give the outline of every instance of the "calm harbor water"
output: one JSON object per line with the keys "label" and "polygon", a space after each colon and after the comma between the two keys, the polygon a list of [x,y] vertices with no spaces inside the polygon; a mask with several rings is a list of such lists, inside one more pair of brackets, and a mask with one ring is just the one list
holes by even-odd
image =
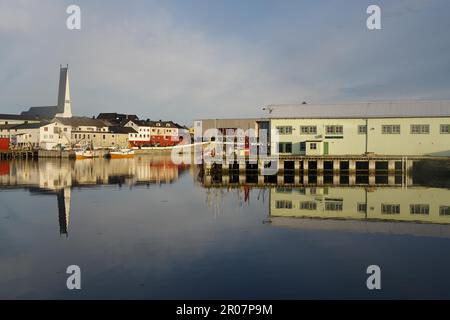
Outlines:
{"label": "calm harbor water", "polygon": [[[147,156],[134,159],[66,161],[53,160],[0,162],[0,299],[30,298],[93,299],[99,298],[152,299],[228,299],[367,298],[450,298],[450,213],[450,189],[420,185],[372,187],[362,185],[352,186],[297,187],[268,185],[256,187],[220,185],[206,187],[198,166],[175,166],[167,156]],[[373,264],[381,266],[382,290],[370,292],[366,286],[366,268]],[[69,291],[66,287],[66,267],[79,264],[82,274],[82,289]]]}

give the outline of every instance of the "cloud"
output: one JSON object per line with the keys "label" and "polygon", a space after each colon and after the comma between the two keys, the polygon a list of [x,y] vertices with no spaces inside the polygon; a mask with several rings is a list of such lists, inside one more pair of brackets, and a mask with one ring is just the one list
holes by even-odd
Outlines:
{"label": "cloud", "polygon": [[[273,15],[263,21],[257,17],[250,21],[222,19],[221,25],[210,20],[186,23],[188,19],[194,19],[196,10],[177,12],[176,8],[160,2],[112,2],[78,1],[82,11],[82,31],[70,31],[65,28],[66,8],[70,3],[51,1],[30,1],[8,2],[0,0],[0,89],[2,112],[20,112],[25,106],[55,104],[59,63],[70,63],[73,109],[79,115],[90,115],[110,111],[135,113],[145,118],[160,119],[169,118],[188,124],[195,118],[208,117],[240,117],[261,115],[260,106],[272,103],[311,101],[315,102],[388,98],[392,99],[422,96],[438,98],[447,97],[449,80],[448,71],[449,60],[446,54],[450,45],[442,36],[448,29],[449,20],[431,19],[443,15],[442,2],[434,1],[429,7],[410,2],[382,3],[383,30],[377,33],[365,30],[365,4],[360,2],[349,3],[344,10],[339,3],[309,4],[287,3],[285,8],[272,9]],[[224,29],[223,20],[235,25],[229,30]],[[418,81],[426,73],[427,81]]]}

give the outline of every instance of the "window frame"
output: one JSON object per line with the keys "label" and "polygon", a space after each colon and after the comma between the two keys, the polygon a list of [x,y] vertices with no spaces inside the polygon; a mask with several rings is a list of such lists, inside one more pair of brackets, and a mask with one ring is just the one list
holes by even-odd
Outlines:
{"label": "window frame", "polygon": [[[401,208],[400,204],[388,204],[382,203],[381,206],[381,214],[390,214],[388,215],[396,214],[400,214],[401,212]],[[390,210],[386,210],[384,209],[390,208]]]}
{"label": "window frame", "polygon": [[[367,133],[367,125],[358,125],[358,126],[357,130],[358,134],[362,135],[366,135]],[[364,131],[361,131],[362,128],[364,128]]]}
{"label": "window frame", "polygon": [[[301,126],[300,127],[300,134],[305,135],[317,135],[317,126],[311,125],[303,125]],[[312,129],[314,130],[311,130]]]}
{"label": "window frame", "polygon": [[430,211],[430,208],[429,204],[410,204],[410,214],[413,215],[429,215]]}
{"label": "window frame", "polygon": [[[287,153],[292,153],[292,142],[278,142],[278,153],[289,154]],[[287,146],[289,146],[290,151],[286,150],[288,149]]]}
{"label": "window frame", "polygon": [[[286,125],[288,126],[276,126],[276,132],[280,135],[292,135],[293,129],[293,128],[294,127]],[[288,129],[290,130],[287,130]]]}
{"label": "window frame", "polygon": [[[440,134],[450,134],[450,124],[440,124]],[[446,130],[443,129],[446,128]]]}
{"label": "window frame", "polygon": [[325,128],[325,132],[326,134],[337,135],[343,135],[344,133],[344,126],[342,125],[326,125]]}
{"label": "window frame", "polygon": [[[401,125],[399,124],[390,124],[388,125],[382,125],[381,132],[383,134],[401,134]],[[395,129],[398,128],[398,131],[393,129]]]}
{"label": "window frame", "polygon": [[[430,125],[428,124],[411,124],[410,127],[410,133],[413,134],[430,134]],[[423,129],[426,128],[426,130]]]}

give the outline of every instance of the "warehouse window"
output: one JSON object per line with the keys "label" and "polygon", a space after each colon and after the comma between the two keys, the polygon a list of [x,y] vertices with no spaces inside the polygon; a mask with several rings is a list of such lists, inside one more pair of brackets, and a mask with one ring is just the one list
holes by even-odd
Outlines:
{"label": "warehouse window", "polygon": [[428,215],[429,213],[429,205],[425,204],[411,204],[410,207],[410,214],[419,214]]}
{"label": "warehouse window", "polygon": [[367,132],[367,126],[365,125],[358,125],[358,134],[366,134]]}
{"label": "warehouse window", "polygon": [[357,212],[362,213],[367,213],[367,204],[365,203],[358,203],[357,206]]}
{"label": "warehouse window", "polygon": [[450,216],[450,206],[440,206],[439,215],[444,216]]}
{"label": "warehouse window", "polygon": [[381,204],[381,213],[384,214],[400,214],[400,205],[398,204]]}
{"label": "warehouse window", "polygon": [[300,130],[301,134],[317,134],[317,126],[300,126]]}
{"label": "warehouse window", "polygon": [[292,209],[292,201],[284,200],[277,200],[275,204],[276,209]]}
{"label": "warehouse window", "polygon": [[326,126],[326,133],[329,134],[343,134],[343,126],[341,125],[328,125],[330,126]]}
{"label": "warehouse window", "polygon": [[440,133],[443,134],[449,134],[450,132],[450,124],[441,124],[440,129]]}
{"label": "warehouse window", "polygon": [[300,209],[307,210],[316,210],[317,208],[317,203],[312,201],[303,201],[305,202],[300,202]]}
{"label": "warehouse window", "polygon": [[430,132],[430,126],[428,125],[420,125],[415,124],[411,125],[411,134],[429,134]]}
{"label": "warehouse window", "polygon": [[400,134],[400,125],[382,125],[382,134]]}
{"label": "warehouse window", "polygon": [[283,135],[287,135],[292,134],[292,126],[278,126],[276,127],[278,134]]}
{"label": "warehouse window", "polygon": [[277,187],[276,189],[276,193],[284,193],[282,194],[292,193],[292,188],[286,187]]}
{"label": "warehouse window", "polygon": [[332,202],[325,202],[325,210],[328,211],[342,211],[343,209],[343,203],[339,201],[340,202],[334,201]]}
{"label": "warehouse window", "polygon": [[306,150],[306,142],[300,142],[300,152],[305,152]]}
{"label": "warehouse window", "polygon": [[278,152],[281,153],[292,153],[292,143],[290,142],[280,142],[278,145]]}

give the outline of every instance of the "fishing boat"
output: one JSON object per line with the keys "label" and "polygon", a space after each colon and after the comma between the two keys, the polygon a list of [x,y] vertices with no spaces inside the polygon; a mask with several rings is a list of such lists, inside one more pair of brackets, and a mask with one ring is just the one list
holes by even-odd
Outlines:
{"label": "fishing boat", "polygon": [[94,154],[92,150],[82,149],[78,150],[75,150],[75,155],[77,160],[90,159],[94,157]]}
{"label": "fishing boat", "polygon": [[109,156],[110,154],[111,159],[129,158],[133,158],[135,154],[134,150],[128,149],[120,149],[118,150],[114,150],[110,151]]}

